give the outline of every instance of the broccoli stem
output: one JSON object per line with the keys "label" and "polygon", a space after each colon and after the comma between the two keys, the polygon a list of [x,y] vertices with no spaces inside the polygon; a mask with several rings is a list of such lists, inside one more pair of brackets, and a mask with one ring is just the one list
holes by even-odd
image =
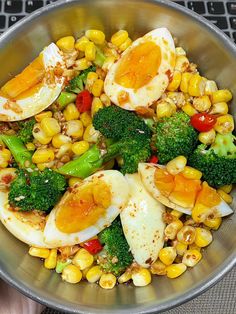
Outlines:
{"label": "broccoli stem", "polygon": [[72,263],[72,260],[70,259],[68,259],[64,261],[60,260],[58,260],[56,266],[56,272],[58,273],[62,273],[63,269],[68,265]]}
{"label": "broccoli stem", "polygon": [[57,101],[59,105],[59,109],[62,109],[67,105],[72,102],[74,102],[77,96],[76,94],[68,92],[61,92],[61,93],[58,99],[57,100]]}
{"label": "broccoli stem", "polygon": [[15,160],[18,164],[20,168],[34,168],[35,166],[32,162],[32,153],[29,151],[27,149],[24,145],[21,139],[14,135],[0,135],[0,139],[9,149]]}

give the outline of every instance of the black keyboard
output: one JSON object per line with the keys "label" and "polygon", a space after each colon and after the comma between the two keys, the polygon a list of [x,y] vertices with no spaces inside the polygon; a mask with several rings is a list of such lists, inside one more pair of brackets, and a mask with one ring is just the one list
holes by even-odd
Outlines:
{"label": "black keyboard", "polygon": [[[203,16],[222,30],[236,43],[236,1],[201,1],[199,0],[195,1],[173,1],[190,9]],[[25,16],[44,6],[56,1],[58,0],[0,0],[0,34],[15,23]]]}

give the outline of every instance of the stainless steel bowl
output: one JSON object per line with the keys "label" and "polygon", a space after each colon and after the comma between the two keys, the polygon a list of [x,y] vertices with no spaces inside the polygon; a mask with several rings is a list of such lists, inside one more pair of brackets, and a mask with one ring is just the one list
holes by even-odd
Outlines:
{"label": "stainless steel bowl", "polygon": [[[78,1],[68,0],[57,3],[38,11],[15,25],[0,38],[0,55],[1,73],[0,84],[7,80],[10,74],[15,74],[32,60],[41,50],[46,45],[62,36],[73,34],[77,37],[85,30],[91,28],[97,28],[103,30],[108,37],[118,29],[127,29],[133,39],[157,27],[166,26],[179,40],[179,44],[186,49],[189,57],[192,61],[198,64],[201,71],[205,76],[216,81],[222,87],[230,88],[236,96],[235,68],[236,64],[236,46],[222,33],[204,19],[188,10],[178,6],[168,1],[100,0],[84,0]],[[236,261],[236,214],[224,220],[223,224],[218,231],[214,233],[214,242],[203,252],[204,258],[196,267],[187,271],[184,275],[177,279],[169,280],[163,277],[155,278],[150,286],[139,288],[123,285],[118,286],[112,290],[104,290],[95,284],[81,283],[77,285],[72,285],[62,282],[60,276],[44,268],[40,260],[30,257],[27,253],[28,247],[17,240],[0,225],[0,276],[23,293],[39,302],[54,308],[75,313],[150,313],[168,309],[186,301],[198,295],[213,285],[232,268]],[[232,111],[236,116],[236,109],[232,102]],[[236,197],[232,206],[236,208]]]}

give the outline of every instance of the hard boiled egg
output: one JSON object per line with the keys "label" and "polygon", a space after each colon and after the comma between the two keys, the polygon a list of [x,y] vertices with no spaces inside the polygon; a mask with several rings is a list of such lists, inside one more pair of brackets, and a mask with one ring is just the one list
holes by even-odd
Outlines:
{"label": "hard boiled egg", "polygon": [[147,107],[153,104],[157,100],[159,99],[168,86],[175,64],[175,47],[173,39],[169,31],[165,28],[158,28],[135,40],[130,47],[125,50],[118,61],[112,65],[107,74],[104,84],[104,90],[114,104],[128,110],[135,110],[139,107]]}
{"label": "hard boiled egg", "polygon": [[120,215],[124,233],[133,255],[136,262],[143,267],[149,267],[158,257],[159,252],[164,243],[164,231],[165,225],[162,218],[162,215],[164,211],[164,206],[150,195],[146,190],[138,174],[125,175],[130,186],[130,192],[131,196],[127,205],[122,211]]}
{"label": "hard boiled egg", "polygon": [[16,121],[28,118],[40,112],[49,106],[59,95],[63,87],[64,79],[61,74],[65,66],[62,54],[57,46],[53,43],[52,43],[44,49],[37,58],[18,75],[6,83],[0,90],[0,121]]}
{"label": "hard boiled egg", "polygon": [[76,184],[68,191],[65,194],[55,208],[50,212],[44,231],[45,242],[51,247],[58,247],[77,244],[85,241],[96,235],[102,230],[110,225],[114,219],[118,216],[127,203],[129,196],[129,186],[124,176],[119,172],[115,170],[104,170],[106,171],[101,171],[87,178],[81,184]]}

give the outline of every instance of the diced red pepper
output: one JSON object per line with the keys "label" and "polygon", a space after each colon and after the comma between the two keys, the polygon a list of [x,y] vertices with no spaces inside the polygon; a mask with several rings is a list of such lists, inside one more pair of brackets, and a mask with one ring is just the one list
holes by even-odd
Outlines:
{"label": "diced red pepper", "polygon": [[149,160],[149,163],[152,163],[157,164],[158,162],[158,157],[154,155],[153,154]]}
{"label": "diced red pepper", "polygon": [[191,117],[191,124],[194,128],[200,132],[207,132],[211,130],[214,126],[216,124],[217,118],[215,115],[210,114],[203,112],[205,113],[200,113],[196,114]]}
{"label": "diced red pepper", "polygon": [[93,239],[88,241],[84,243],[83,242],[83,247],[90,253],[93,255],[94,255],[101,251],[103,248],[99,240],[97,239]]}
{"label": "diced red pepper", "polygon": [[91,110],[92,100],[92,96],[89,92],[88,90],[84,90],[78,94],[76,98],[76,106],[79,112],[82,113]]}

